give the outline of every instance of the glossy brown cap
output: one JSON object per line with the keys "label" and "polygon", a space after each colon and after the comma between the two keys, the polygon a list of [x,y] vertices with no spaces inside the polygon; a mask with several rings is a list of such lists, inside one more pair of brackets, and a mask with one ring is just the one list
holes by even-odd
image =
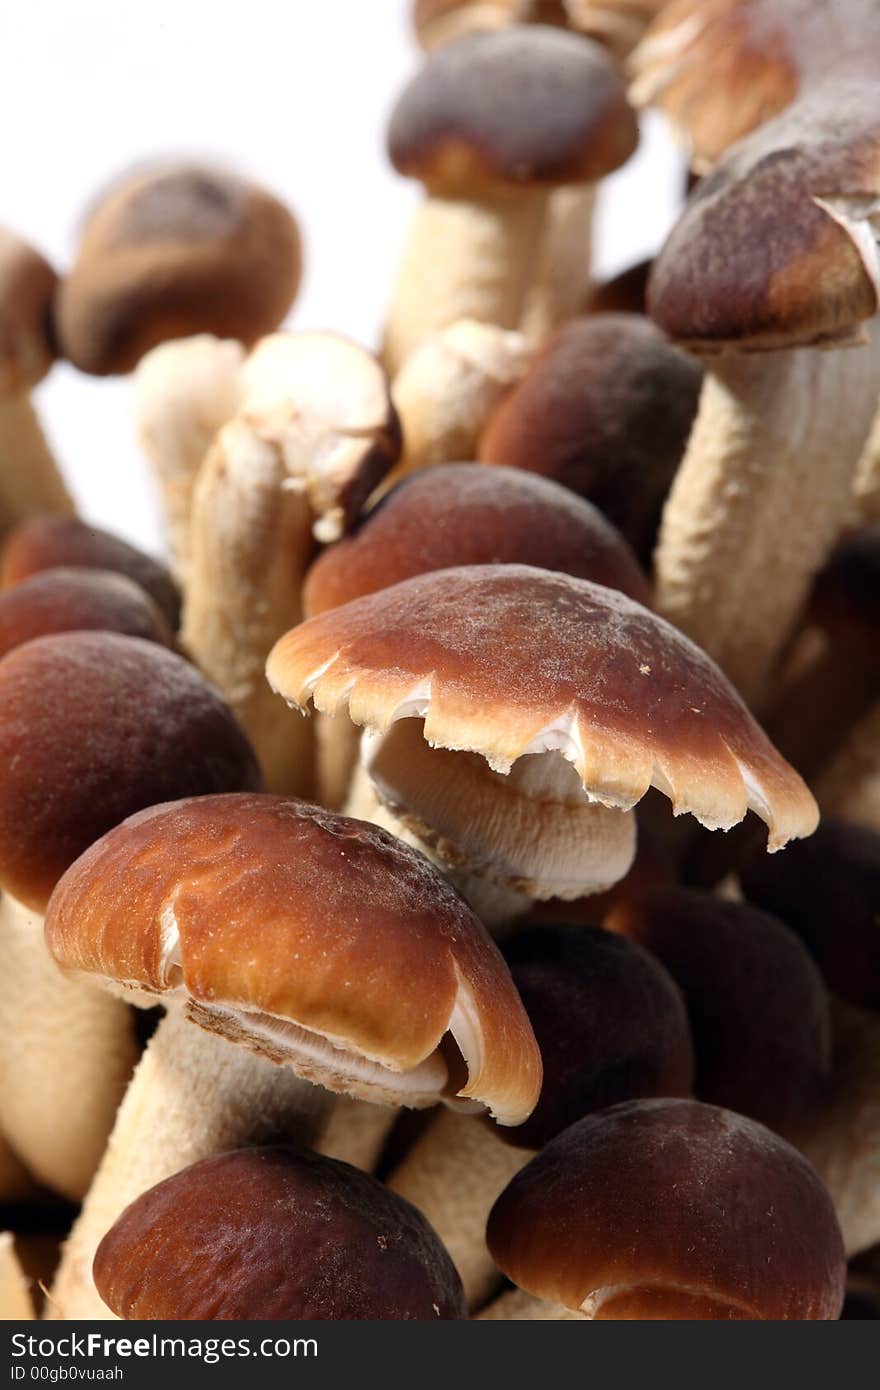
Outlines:
{"label": "glossy brown cap", "polygon": [[648,949],[664,966],[683,993],[693,1036],[696,1061],[695,1095],[702,1100],[735,1110],[789,1136],[822,1100],[831,1078],[832,1029],[828,996],[821,975],[797,937],[773,917],[746,904],[718,899],[697,891],[671,888],[653,891],[615,909],[606,920],[606,926]]}
{"label": "glossy brown cap", "polygon": [[3,889],[41,912],[59,877],[88,846],[132,812],[176,796],[259,786],[259,775],[251,748],[221,696],[181,657],[142,639],[103,632],[77,632],[38,638],[12,651],[0,661],[0,879]]}
{"label": "glossy brown cap", "polygon": [[880,1009],[880,835],[868,828],[823,819],[813,843],[793,848],[770,867],[753,855],[740,874],[746,898],[782,919],[801,939],[815,959],[830,988],[850,1002],[871,1009]]}
{"label": "glossy brown cap", "polygon": [[862,323],[874,315],[880,303],[878,252],[871,221],[880,189],[880,86],[851,82],[814,90],[782,115],[737,144],[695,191],[684,213],[654,263],[648,286],[648,312],[671,338],[699,352],[754,351],[858,340]]}
{"label": "glossy brown cap", "polygon": [[686,1011],[679,988],[657,959],[636,944],[594,927],[540,925],[512,935],[501,946],[540,1047],[545,1070],[540,1100],[524,1126],[497,1131],[500,1137],[526,1148],[539,1149],[574,1122],[588,1114],[614,1104],[635,1098],[689,1095],[693,1080],[694,1057]]}
{"label": "glossy brown cap", "polygon": [[696,411],[702,383],[702,367],[672,346],[647,319],[635,315],[611,314],[575,318],[560,328],[542,346],[524,378],[505,395],[486,423],[478,449],[479,460],[543,474],[598,506],[647,563],[650,557],[665,497],[683,455]]}
{"label": "glossy brown cap", "polygon": [[311,1153],[266,1146],[237,1151],[196,1163],[144,1193],[124,1211],[98,1247],[93,1270],[96,1287],[107,1305],[123,1320],[448,1320],[468,1317],[461,1283],[451,1259],[426,1219],[408,1202],[353,1166]]}
{"label": "glossy brown cap", "polygon": [[44,377],[56,356],[50,326],[52,301],[57,283],[56,273],[40,253],[8,228],[0,227],[0,397],[28,391]]}
{"label": "glossy brown cap", "polygon": [[810,1164],[789,1144],[759,1124],[728,1111],[685,1099],[628,1102],[584,1119],[554,1140],[514,1178],[492,1209],[487,1232],[490,1251],[506,1275],[527,1291],[600,1320],[813,1320],[838,1318],[843,1300],[846,1268],[842,1239],[830,1197]]}
{"label": "glossy brown cap", "polygon": [[144,354],[163,341],[205,333],[250,343],[279,326],[294,300],[301,272],[300,236],[294,216],[270,193],[228,172],[194,165],[164,165],[141,171],[114,184],[89,217],[73,270],[60,286],[56,304],[56,326],[60,350],[81,370],[100,375],[132,371]]}
{"label": "glossy brown cap", "polygon": [[399,718],[424,718],[424,738],[435,747],[479,753],[495,771],[505,775],[524,754],[557,750],[573,765],[590,796],[606,806],[629,810],[653,784],[671,799],[677,813],[691,813],[710,828],[730,828],[752,808],[768,824],[770,849],[780,848],[790,837],[810,834],[818,821],[815,802],[802,781],[774,749],[718,668],[681,633],[624,595],[578,579],[520,565],[463,567],[420,576],[314,617],[278,641],[266,666],[271,686],[300,709],[310,702],[329,714],[347,709],[352,721],[383,733]]}
{"label": "glossy brown cap", "polygon": [[25,520],[8,535],[0,555],[0,588],[7,589],[41,571],[58,567],[84,567],[115,572],[126,576],[147,592],[163,613],[172,630],[176,631],[179,624],[180,592],[167,567],[119,537],[74,517],[47,515]]}
{"label": "glossy brown cap", "polygon": [[515,26],[499,32],[468,35],[434,51],[397,101],[391,120],[388,145],[391,162],[400,173],[420,179],[435,193],[463,193],[488,187],[532,187],[596,181],[623,163],[636,148],[637,127],[614,62],[593,42],[546,26]]}
{"label": "glossy brown cap", "polygon": [[305,612],[315,614],[422,573],[463,565],[517,563],[558,570],[620,590],[646,605],[650,603],[649,585],[629,548],[595,508],[549,480],[512,469],[486,470],[473,463],[443,465],[418,472],[397,486],[364,520],[355,534],[322,553],[311,567],[304,586]]}
{"label": "glossy brown cap", "polygon": [[55,633],[90,630],[114,632],[170,646],[173,639],[165,619],[150,597],[132,581],[121,575],[99,570],[57,568],[42,572],[0,595],[0,659],[16,647],[33,639]]}
{"label": "glossy brown cap", "polygon": [[[478,919],[426,859],[377,827],[285,797],[235,795],[192,799],[146,811],[108,834],[73,865],[54,892],[46,920],[46,943],[60,965],[156,996],[182,998],[196,1023],[239,1041],[327,1087],[391,1103],[423,1105],[457,1097],[489,1107],[502,1123],[519,1123],[529,1115],[540,1091],[541,1057],[504,961]],[[450,1032],[464,1062],[447,1062]]]}

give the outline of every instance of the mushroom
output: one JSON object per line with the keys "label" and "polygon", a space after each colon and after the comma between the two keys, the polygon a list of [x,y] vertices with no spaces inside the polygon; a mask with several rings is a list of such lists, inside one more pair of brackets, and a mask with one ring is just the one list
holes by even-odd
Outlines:
{"label": "mushroom", "polygon": [[854,473],[876,409],[880,331],[862,326],[877,313],[880,278],[875,225],[880,182],[874,172],[880,147],[880,120],[875,87],[852,82],[815,90],[780,117],[740,142],[699,187],[654,265],[649,285],[649,312],[673,340],[710,358],[697,419],[665,509],[655,564],[659,610],[708,650],[748,699],[758,699],[818,572],[847,520]]}
{"label": "mushroom", "polygon": [[876,703],[857,723],[846,740],[816,779],[816,791],[825,816],[832,816],[867,829],[880,831],[880,703]]}
{"label": "mushroom", "polygon": [[[461,318],[473,318],[510,329],[519,326],[537,268],[550,190],[565,184],[590,185],[625,161],[636,146],[637,130],[612,61],[592,42],[545,26],[517,26],[500,32],[469,35],[433,52],[396,104],[389,131],[389,155],[398,172],[422,180],[428,192],[409,233],[388,320],[384,350],[386,367],[393,376],[424,338]],[[575,254],[587,265],[590,254],[581,228],[577,229]]]}
{"label": "mushroom", "polygon": [[582,307],[582,312],[597,313],[621,313],[646,314],[646,296],[647,284],[653,261],[644,260],[626,268],[610,279],[592,286],[587,299]]}
{"label": "mushroom", "polygon": [[477,455],[482,463],[501,464],[544,474],[595,504],[624,535],[645,563],[649,563],[665,498],[682,456],[697,409],[703,374],[698,364],[677,349],[645,318],[620,313],[571,319],[544,343],[521,382],[504,395],[484,426]]}
{"label": "mushroom", "polygon": [[0,589],[8,589],[47,569],[79,567],[109,571],[123,575],[140,586],[160,609],[172,632],[176,631],[179,623],[180,597],[176,584],[165,566],[119,537],[76,518],[44,515],[22,522],[7,538],[0,554]]}
{"label": "mushroom", "polygon": [[0,659],[0,937],[4,967],[0,990],[0,1127],[35,1176],[75,1200],[85,1192],[103,1148],[136,1056],[133,1029],[126,1005],[89,986],[62,978],[40,939],[42,914],[57,880],[84,849],[127,814],[168,797],[255,786],[257,774],[251,751],[222,700],[184,660],[152,642],[115,633],[77,631],[35,638]]}
{"label": "mushroom", "polygon": [[346,1164],[277,1146],[235,1151],[194,1164],[140,1195],[123,1213],[98,1246],[94,1264],[95,1283],[103,1300],[125,1320],[446,1320],[466,1317],[460,1282],[447,1252],[419,1212],[374,1179]]}
{"label": "mushroom", "polygon": [[193,502],[190,563],[181,634],[184,648],[227,698],[255,747],[270,790],[303,794],[312,791],[314,773],[311,728],[294,729],[264,681],[264,663],[275,640],[302,617],[302,581],[319,539],[334,539],[351,525],[365,500],[400,454],[400,431],[384,374],[373,356],[345,338],[331,334],[303,333],[265,337],[250,355],[243,370],[239,414],[220,430],[201,470]]}
{"label": "mushroom", "polygon": [[473,893],[500,889],[507,916],[536,898],[574,898],[609,887],[627,872],[634,855],[633,806],[653,784],[670,798],[677,814],[691,813],[709,828],[730,828],[752,808],[769,825],[771,850],[816,828],[816,806],[800,779],[780,758],[713,663],[675,630],[628,597],[584,580],[521,565],[470,566],[415,577],[312,618],[277,642],[266,667],[270,683],[290,704],[348,716],[371,731],[363,755],[369,775],[398,825],[407,827]]}
{"label": "mushroom", "polygon": [[282,1132],[305,1143],[318,1129],[331,1097],[322,1087],[387,1104],[488,1107],[501,1124],[520,1124],[536,1102],[542,1077],[538,1048],[504,961],[476,918],[426,860],[378,829],[284,797],[240,795],[191,799],[141,813],[104,837],[69,870],[54,893],[45,924],[48,947],[63,969],[88,975],[136,1002],[167,1002],[168,1014],[151,1040],[120,1109],[109,1146],[64,1254],[52,1296],[65,1319],[100,1314],[89,1272],[97,1243],[125,1206],[141,1192],[193,1161]]}
{"label": "mushroom", "polygon": [[74,507],[29,399],[29,393],[45,376],[56,357],[48,319],[57,276],[43,256],[9,229],[0,226],[0,538],[26,516],[48,511],[70,513]]}
{"label": "mushroom", "polygon": [[846,1268],[841,1235],[829,1197],[810,1164],[785,1141],[762,1126],[732,1112],[693,1101],[670,1099],[625,1103],[585,1118],[555,1139],[515,1177],[494,1206],[488,1224],[488,1245],[502,1269],[520,1288],[595,1320],[813,1320],[838,1318],[843,1302]]}
{"label": "mushroom", "polygon": [[0,658],[32,639],[54,633],[91,630],[115,632],[171,646],[172,637],[164,617],[150,597],[135,583],[122,575],[103,570],[59,567],[41,572],[0,595]]}
{"label": "mushroom", "polygon": [[485,1224],[494,1200],[534,1153],[574,1121],[611,1104],[640,1097],[687,1095],[692,1087],[694,1056],[682,997],[664,967],[646,951],[601,929],[541,925],[510,938],[502,947],[541,1051],[545,1071],[540,1098],[530,1118],[514,1129],[500,1130],[467,1116],[441,1112],[388,1179],[391,1188],[415,1204],[430,1221],[456,1263],[470,1308],[480,1308],[498,1287],[502,1278],[485,1244]]}
{"label": "mushroom", "polygon": [[16,1254],[12,1234],[3,1231],[0,1235],[0,1320],[11,1321],[34,1320],[36,1316],[29,1284]]}

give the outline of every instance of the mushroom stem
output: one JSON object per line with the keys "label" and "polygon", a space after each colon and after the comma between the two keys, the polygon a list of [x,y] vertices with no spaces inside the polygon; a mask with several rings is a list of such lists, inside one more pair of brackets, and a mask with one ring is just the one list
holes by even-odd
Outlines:
{"label": "mushroom stem", "polygon": [[469,1308],[480,1308],[500,1286],[503,1278],[486,1245],[486,1224],[492,1205],[509,1182],[533,1155],[529,1150],[516,1149],[501,1141],[487,1124],[472,1117],[441,1110],[388,1180],[388,1187],[414,1204],[425,1215],[449,1252],[459,1272]]}
{"label": "mushroom stem", "polygon": [[74,505],[51,452],[30,399],[25,393],[0,398],[0,538],[26,518],[43,513],[74,513]]}
{"label": "mushroom stem", "polygon": [[28,1282],[15,1251],[12,1234],[4,1231],[0,1236],[0,1321],[23,1320],[35,1320],[35,1313]]}
{"label": "mushroom stem", "polygon": [[563,1306],[537,1298],[521,1289],[513,1288],[505,1292],[491,1302],[476,1315],[476,1320],[589,1320],[586,1314],[568,1309]]}
{"label": "mushroom stem", "polygon": [[787,640],[810,585],[848,517],[855,471],[875,412],[880,365],[880,333],[872,331],[868,346],[824,351],[809,348],[755,355],[729,355],[713,361],[707,374],[692,435],[665,509],[655,558],[657,609],[714,657],[748,700],[759,697],[775,660]]}
{"label": "mushroom stem", "polygon": [[880,832],[880,705],[876,705],[857,724],[846,741],[818,777],[815,790],[823,814]]}
{"label": "mushroom stem", "polygon": [[386,369],[392,377],[424,339],[460,318],[470,318],[511,329],[518,326],[538,259],[549,193],[543,189],[460,199],[429,196],[420,206],[406,241],[387,326],[383,354]]}
{"label": "mushroom stem", "polygon": [[189,1022],[181,1009],[173,1007],[157,1029],[137,1069],[122,1104],[102,1163],[67,1242],[50,1296],[52,1318],[63,1320],[111,1317],[93,1285],[91,1270],[96,1247],[123,1210],[141,1193],[194,1162],[234,1148],[282,1137],[308,1145],[317,1131],[331,1099],[328,1092],[296,1077],[289,1068],[278,1066]]}
{"label": "mushroom stem", "polygon": [[870,433],[859,463],[855,483],[855,499],[859,521],[865,525],[880,522],[880,407],[874,417]]}
{"label": "mushroom stem", "polygon": [[790,657],[786,658],[780,687],[762,713],[762,722],[772,741],[808,782],[813,780],[846,743],[851,732],[872,705],[878,689],[876,661],[866,650],[863,633],[848,641],[845,636],[831,640],[816,630],[807,628],[794,644]]}
{"label": "mushroom stem", "polygon": [[304,720],[295,720],[267,684],[263,671],[270,648],[282,633],[302,620],[302,578],[316,548],[312,533],[314,515],[303,483],[289,476],[280,450],[241,418],[224,427],[207,456],[195,490],[192,513],[190,570],[182,617],[181,644],[210,681],[222,691],[254,747],[270,791],[310,796],[314,773],[313,727]]}
{"label": "mushroom stem", "polygon": [[520,326],[521,331],[531,345],[537,346],[588,297],[591,277],[591,242],[596,186],[589,184],[558,188],[552,193],[547,209],[533,282],[528,292]]}
{"label": "mushroom stem", "polygon": [[17,1154],[38,1179],[70,1199],[79,1200],[87,1190],[99,1162],[137,1056],[131,1012],[127,1005],[86,982],[65,977],[52,960],[43,941],[42,918],[6,893],[0,899],[0,957],[4,962],[0,993],[0,1126]]}
{"label": "mushroom stem", "polygon": [[374,1104],[358,1097],[337,1095],[319,1140],[315,1144],[315,1152],[330,1158],[348,1163],[369,1173],[375,1172],[387,1139],[400,1112],[393,1107]]}

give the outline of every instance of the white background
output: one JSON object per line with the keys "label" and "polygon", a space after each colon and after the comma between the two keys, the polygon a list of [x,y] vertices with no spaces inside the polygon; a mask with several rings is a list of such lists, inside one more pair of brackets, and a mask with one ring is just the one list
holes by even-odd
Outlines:
{"label": "white background", "polygon": [[[71,262],[83,207],[116,172],[147,157],[175,153],[218,159],[266,184],[295,210],[303,227],[307,268],[290,326],[342,330],[370,347],[377,342],[402,237],[419,188],[394,174],[384,156],[384,130],[396,94],[420,61],[407,24],[411,0],[88,0],[0,0],[0,129],[3,133],[0,219],[39,245],[60,271]],[[39,411],[84,516],[156,551],[162,546],[152,485],[133,438],[126,380],[96,381],[59,364],[36,392]],[[602,188],[596,248],[597,274],[609,274],[656,250],[678,212],[683,179],[682,166],[657,118],[644,121],[639,153]]]}

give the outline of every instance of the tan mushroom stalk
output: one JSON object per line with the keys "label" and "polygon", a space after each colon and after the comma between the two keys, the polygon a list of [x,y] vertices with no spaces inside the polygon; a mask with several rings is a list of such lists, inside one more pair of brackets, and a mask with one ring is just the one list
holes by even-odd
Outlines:
{"label": "tan mushroom stalk", "polygon": [[64,1318],[99,1314],[89,1271],[97,1243],[131,1199],[185,1165],[235,1144],[259,1142],[273,1128],[308,1141],[331,1097],[321,1087],[388,1104],[488,1107],[501,1124],[519,1124],[535,1105],[541,1084],[541,1056],[504,962],[474,915],[426,861],[379,830],[290,799],[234,795],[178,802],[135,817],[109,834],[73,866],[54,893],[46,924],[47,941],[57,961],[141,1002],[166,1001],[170,1011],[152,1040],[121,1108],[105,1158],[66,1248],[53,1295]]}
{"label": "tan mushroom stalk", "polygon": [[0,1320],[7,1321],[34,1320],[36,1316],[29,1284],[15,1252],[12,1234],[3,1231],[0,1235]]}
{"label": "tan mushroom stalk", "polygon": [[434,52],[398,101],[389,128],[389,156],[399,172],[422,180],[428,192],[408,235],[387,325],[384,352],[386,365],[392,376],[425,338],[460,318],[472,318],[510,329],[519,326],[539,263],[545,216],[551,189],[568,184],[591,184],[623,162],[634,150],[638,133],[613,64],[599,48],[586,40],[541,26],[527,26],[465,37]]}
{"label": "tan mushroom stalk", "polygon": [[807,598],[812,579],[825,561],[849,515],[853,479],[876,406],[880,361],[880,334],[872,320],[878,305],[878,261],[875,211],[880,190],[880,119],[875,88],[853,83],[817,91],[734,148],[693,196],[685,213],[654,265],[649,286],[649,311],[673,340],[709,358],[697,420],[666,507],[655,560],[657,607],[714,657],[747,698],[757,700]]}
{"label": "tan mushroom stalk", "polygon": [[858,517],[864,524],[875,524],[880,522],[880,410],[878,410],[873,422],[870,434],[860,461],[855,481],[855,506]]}
{"label": "tan mushroom stalk", "polygon": [[506,1185],[535,1152],[575,1120],[611,1104],[639,1097],[688,1095],[693,1077],[693,1055],[688,1023],[680,993],[664,968],[646,952],[599,929],[555,927],[541,924],[506,942],[504,952],[540,1047],[544,1066],[544,1079],[539,1102],[526,1124],[504,1132],[472,1118],[441,1112],[388,1179],[389,1186],[421,1209],[448,1249],[460,1273],[469,1307],[477,1310],[497,1291],[502,1277],[485,1244],[485,1226],[491,1207]]}
{"label": "tan mushroom stalk", "polygon": [[[136,1055],[131,1015],[124,1004],[83,983],[65,980],[51,960],[42,941],[42,914],[56,881],[82,850],[128,813],[171,795],[254,786],[257,776],[252,754],[223,702],[185,661],[151,642],[115,633],[76,631],[29,640],[0,659],[0,885],[0,935],[4,967],[0,989],[0,1127],[35,1177],[75,1200],[86,1191],[105,1144]],[[4,603],[41,581],[39,576],[5,596]],[[135,589],[137,603],[149,601]],[[112,575],[114,585],[129,582]]]}
{"label": "tan mushroom stalk", "polygon": [[635,854],[632,808],[653,784],[672,800],[676,814],[692,813],[708,828],[730,828],[752,808],[768,825],[770,850],[816,828],[816,805],[798,776],[780,758],[714,664],[670,626],[619,592],[557,573],[515,564],[461,567],[409,579],[310,619],[278,642],[266,666],[270,684],[293,705],[342,713],[369,731],[366,764],[380,797],[441,863],[489,887],[518,892],[524,905],[534,898],[574,898],[610,886],[624,876]]}
{"label": "tan mushroom stalk", "polygon": [[255,748],[270,790],[309,794],[315,783],[313,728],[293,726],[265,683],[264,665],[272,645],[286,629],[302,619],[302,581],[320,540],[332,540],[348,529],[366,499],[400,453],[400,431],[383,372],[371,354],[336,334],[300,334],[268,336],[251,353],[243,370],[240,412],[219,432],[200,473],[193,502],[190,571],[183,612],[182,643],[190,655],[227,698]]}
{"label": "tan mushroom stalk", "polygon": [[42,512],[73,512],[73,505],[28,395],[45,376],[56,357],[50,334],[50,310],[58,277],[42,255],[11,231],[0,226],[0,538],[24,518]]}

